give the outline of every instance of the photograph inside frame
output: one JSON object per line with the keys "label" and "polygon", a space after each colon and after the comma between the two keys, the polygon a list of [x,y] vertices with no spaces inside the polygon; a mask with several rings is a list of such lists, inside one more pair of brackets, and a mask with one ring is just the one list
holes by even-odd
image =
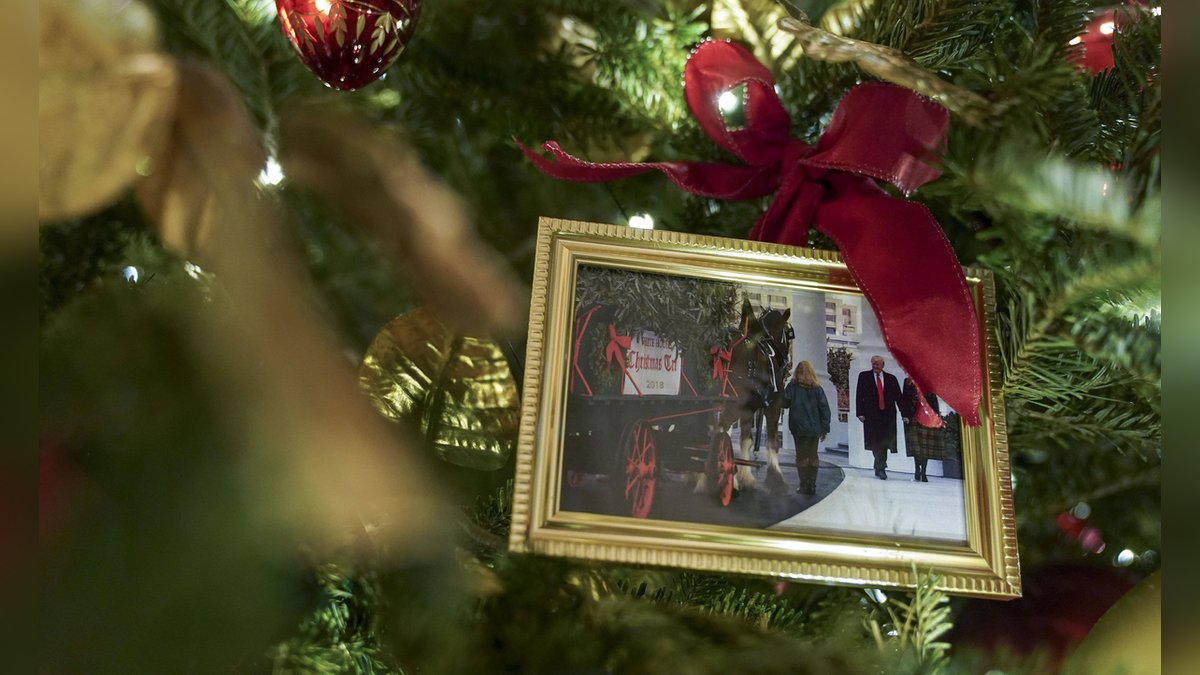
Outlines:
{"label": "photograph inside frame", "polygon": [[827,533],[946,544],[966,544],[968,537],[964,496],[961,424],[957,413],[929,391],[925,400],[941,419],[940,429],[916,422],[917,391],[885,345],[877,318],[863,295],[806,288],[785,288],[584,264],[576,269],[558,511],[806,533]]}

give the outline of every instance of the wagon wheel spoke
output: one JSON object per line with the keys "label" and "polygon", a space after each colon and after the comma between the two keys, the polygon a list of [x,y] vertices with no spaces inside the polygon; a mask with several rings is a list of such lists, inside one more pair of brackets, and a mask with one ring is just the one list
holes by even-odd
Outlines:
{"label": "wagon wheel spoke", "polygon": [[718,495],[722,504],[727,506],[732,498],[734,475],[736,468],[733,458],[733,452],[731,439],[727,433],[720,433],[717,438],[717,455],[716,459]]}
{"label": "wagon wheel spoke", "polygon": [[639,421],[635,425],[627,439],[628,446],[622,449],[626,455],[625,470],[626,485],[624,495],[634,517],[646,517],[649,513],[653,498],[655,485],[656,453],[653,431],[646,425]]}

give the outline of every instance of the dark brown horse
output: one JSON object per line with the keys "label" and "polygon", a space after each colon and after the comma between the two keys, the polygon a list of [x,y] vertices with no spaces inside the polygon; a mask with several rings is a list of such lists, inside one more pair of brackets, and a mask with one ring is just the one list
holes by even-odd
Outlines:
{"label": "dark brown horse", "polygon": [[[791,370],[791,340],[794,334],[790,324],[790,310],[768,310],[756,317],[749,301],[745,300],[742,307],[741,334],[735,338],[730,350],[729,381],[737,396],[727,421],[723,420],[726,432],[736,419],[739,425],[740,459],[749,461],[752,449],[757,450],[756,419],[760,415],[766,419],[768,458],[766,481],[768,488],[774,491],[786,490],[779,464],[779,445],[778,432],[782,409],[782,394],[786,379]],[[754,487],[755,480],[747,464],[741,463],[738,467],[734,485],[740,490]]]}

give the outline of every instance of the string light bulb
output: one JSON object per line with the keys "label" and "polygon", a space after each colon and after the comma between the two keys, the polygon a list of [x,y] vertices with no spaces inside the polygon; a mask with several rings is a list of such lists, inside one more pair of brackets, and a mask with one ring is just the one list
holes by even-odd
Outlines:
{"label": "string light bulb", "polygon": [[275,186],[281,183],[285,177],[281,166],[276,159],[272,157],[268,157],[267,161],[258,177],[258,181],[261,185],[268,186]]}
{"label": "string light bulb", "polygon": [[735,110],[739,107],[740,103],[738,96],[731,91],[724,91],[718,99],[718,105],[721,111],[725,113],[729,113]]}
{"label": "string light bulb", "polygon": [[648,214],[639,214],[630,217],[628,223],[629,227],[640,229],[654,229],[654,219]]}

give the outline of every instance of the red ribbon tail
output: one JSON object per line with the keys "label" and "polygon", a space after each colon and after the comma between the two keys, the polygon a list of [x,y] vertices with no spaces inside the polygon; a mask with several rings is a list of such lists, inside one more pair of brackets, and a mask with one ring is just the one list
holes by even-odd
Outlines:
{"label": "red ribbon tail", "polygon": [[945,426],[944,421],[941,417],[928,403],[925,398],[925,393],[918,386],[917,407],[915,418],[920,425],[930,428],[941,428]]}
{"label": "red ribbon tail", "polygon": [[876,313],[885,342],[892,354],[921,390],[935,392],[972,427],[981,424],[979,409],[982,397],[982,374],[978,319],[962,270],[946,237],[927,209],[922,205],[890,197],[860,177],[858,187],[847,181],[839,181],[841,193],[823,204],[817,213],[816,226],[838,244],[849,270]]}
{"label": "red ribbon tail", "polygon": [[535,152],[514,138],[516,145],[540,171],[555,178],[579,182],[602,182],[634,176],[653,170],[655,166],[650,164],[628,163],[618,163],[598,164],[585,161],[568,154],[555,141],[546,141],[541,148],[555,157],[553,161]]}
{"label": "red ribbon tail", "polygon": [[742,200],[762,197],[775,191],[779,186],[778,165],[758,166],[744,166],[699,162],[669,162],[635,163],[628,162],[594,163],[573,156],[566,152],[554,141],[547,141],[540,147],[554,157],[553,161],[531,150],[515,138],[516,144],[533,164],[542,172],[557,179],[579,182],[606,182],[634,176],[654,170],[661,171],[680,188],[690,193],[715,199]]}

